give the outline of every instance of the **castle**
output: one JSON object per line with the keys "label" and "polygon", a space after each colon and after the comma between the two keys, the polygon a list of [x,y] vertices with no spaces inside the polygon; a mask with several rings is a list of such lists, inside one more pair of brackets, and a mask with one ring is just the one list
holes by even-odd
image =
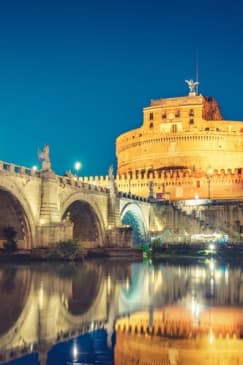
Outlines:
{"label": "castle", "polygon": [[[196,83],[188,81],[190,91],[188,96],[155,100],[151,100],[150,106],[144,108],[143,113],[144,117],[143,124],[140,128],[129,131],[119,136],[116,141],[116,151],[118,166],[119,181],[123,179],[128,180],[131,192],[140,195],[148,195],[149,183],[152,182],[154,193],[156,198],[183,199],[190,199],[196,196],[203,198],[232,198],[243,196],[242,192],[243,144],[243,122],[224,121],[218,105],[214,98],[197,95],[195,89]],[[120,189],[125,190],[124,182]]]}
{"label": "castle", "polygon": [[[122,134],[116,139],[116,153],[118,165],[116,181],[118,190],[145,197],[152,196],[157,199],[181,200],[198,198],[205,199],[243,199],[243,121],[227,121],[223,119],[218,104],[214,98],[198,95],[196,91],[197,82],[187,81],[190,91],[188,95],[183,97],[166,98],[157,100],[151,100],[150,106],[144,108],[143,113],[144,117],[142,126]],[[98,185],[106,185],[107,178],[88,178],[88,182],[93,182]]]}

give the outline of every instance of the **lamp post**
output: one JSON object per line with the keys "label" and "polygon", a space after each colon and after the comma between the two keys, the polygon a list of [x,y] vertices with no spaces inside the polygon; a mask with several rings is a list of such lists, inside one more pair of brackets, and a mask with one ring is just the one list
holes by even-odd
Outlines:
{"label": "lamp post", "polygon": [[213,171],[210,167],[207,171],[207,175],[208,189],[208,198],[210,201],[211,197],[211,181],[213,173]]}
{"label": "lamp post", "polygon": [[82,166],[80,162],[78,160],[77,162],[75,162],[74,166],[75,170],[75,174],[77,178],[78,177],[78,173]]}

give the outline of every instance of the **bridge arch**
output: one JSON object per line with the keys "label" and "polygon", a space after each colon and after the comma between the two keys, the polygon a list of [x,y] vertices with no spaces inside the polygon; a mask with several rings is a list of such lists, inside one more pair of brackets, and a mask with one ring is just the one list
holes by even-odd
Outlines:
{"label": "bridge arch", "polygon": [[[33,317],[33,298],[32,275],[31,270],[26,268],[22,270],[16,269],[16,267],[8,267],[0,270],[0,286],[2,302],[1,301],[0,316],[1,320],[0,329],[0,338],[1,348],[7,347],[10,343],[15,344],[19,343],[19,332],[23,327],[30,312]],[[18,306],[13,304],[18,303]],[[34,331],[34,325],[33,327],[33,333]]]}
{"label": "bridge arch", "polygon": [[73,328],[78,323],[87,322],[85,321],[92,322],[93,318],[98,318],[104,320],[106,319],[106,306],[103,306],[107,299],[107,277],[104,281],[105,274],[101,266],[96,266],[85,263],[84,267],[79,269],[79,274],[78,272],[77,282],[72,282],[72,296],[64,298],[59,308],[59,317],[65,327]]}
{"label": "bridge arch", "polygon": [[69,215],[70,218],[74,225],[73,230],[73,239],[80,241],[85,247],[98,247],[104,245],[105,233],[105,226],[103,218],[99,208],[96,202],[86,194],[78,192],[71,195],[62,203],[61,208],[61,216],[63,220]]}
{"label": "bridge arch", "polygon": [[19,246],[21,248],[29,249],[33,247],[34,243],[35,235],[35,222],[33,214],[27,199],[22,191],[18,186],[12,179],[3,176],[0,181],[0,202],[1,200],[0,209],[0,238],[1,246],[5,239],[3,229],[8,226],[12,227],[16,230],[17,234],[16,238]]}
{"label": "bridge arch", "polygon": [[132,234],[133,244],[141,244],[146,243],[149,237],[148,226],[147,228],[146,221],[143,211],[142,210],[138,204],[132,202],[128,202],[128,203],[124,205],[121,211],[120,215],[120,219],[122,224],[130,225],[132,228],[133,233]]}

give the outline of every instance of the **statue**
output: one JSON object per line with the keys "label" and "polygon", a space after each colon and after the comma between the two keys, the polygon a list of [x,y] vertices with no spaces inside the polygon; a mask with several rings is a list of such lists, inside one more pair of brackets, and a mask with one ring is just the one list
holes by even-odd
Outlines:
{"label": "statue", "polygon": [[115,180],[113,173],[113,168],[112,164],[109,168],[108,173],[108,179],[109,183],[108,187],[109,185],[110,192],[112,195],[117,193],[117,188]]}
{"label": "statue", "polygon": [[108,172],[109,178],[110,179],[114,177],[113,174],[113,166],[112,164],[109,168]]}
{"label": "statue", "polygon": [[48,144],[46,144],[45,146],[44,144],[43,150],[38,153],[39,160],[42,164],[42,170],[51,170],[51,164],[49,155],[50,149]]}
{"label": "statue", "polygon": [[197,94],[196,90],[196,86],[200,85],[199,84],[199,83],[197,80],[196,82],[191,79],[189,80],[185,80],[185,81],[188,85],[190,93],[189,92],[189,96],[190,94],[195,95]]}
{"label": "statue", "polygon": [[149,189],[149,199],[154,199],[154,185],[153,181],[149,181],[149,185],[148,183]]}

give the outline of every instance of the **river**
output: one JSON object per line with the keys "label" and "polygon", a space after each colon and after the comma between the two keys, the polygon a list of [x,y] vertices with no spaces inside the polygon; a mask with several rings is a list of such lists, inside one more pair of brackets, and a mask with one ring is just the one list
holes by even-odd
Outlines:
{"label": "river", "polygon": [[204,262],[186,263],[182,261],[172,264],[166,261],[153,264],[149,262],[142,263],[111,260],[89,260],[82,263],[63,263],[0,264],[0,291],[1,295],[0,316],[0,364],[25,365],[64,365],[77,364],[123,365],[136,364],[146,365],[217,364],[243,364],[243,265],[221,264],[212,259]]}

